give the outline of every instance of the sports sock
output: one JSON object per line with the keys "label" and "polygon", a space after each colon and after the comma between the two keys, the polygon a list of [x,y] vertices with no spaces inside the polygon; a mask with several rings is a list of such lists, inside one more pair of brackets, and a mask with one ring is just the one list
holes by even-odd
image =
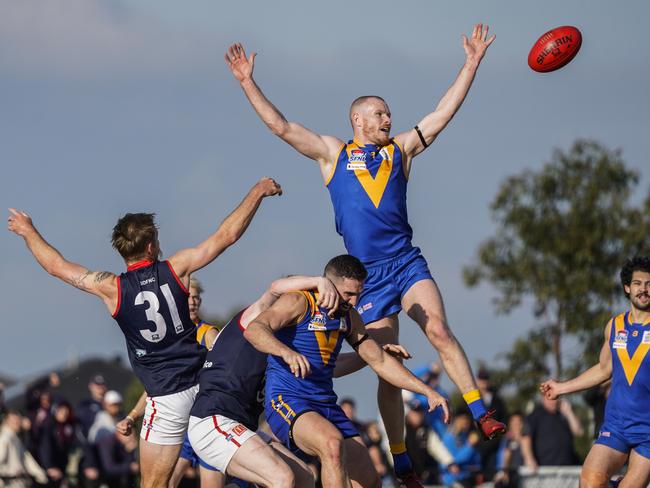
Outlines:
{"label": "sports sock", "polygon": [[413,469],[410,459],[406,450],[405,441],[397,444],[390,444],[390,451],[392,455],[393,459],[393,463],[395,472],[398,476],[403,475],[410,473]]}
{"label": "sports sock", "polygon": [[486,408],[481,398],[479,390],[475,388],[475,390],[470,391],[463,394],[463,398],[467,404],[471,411],[474,420],[478,420],[487,413]]}

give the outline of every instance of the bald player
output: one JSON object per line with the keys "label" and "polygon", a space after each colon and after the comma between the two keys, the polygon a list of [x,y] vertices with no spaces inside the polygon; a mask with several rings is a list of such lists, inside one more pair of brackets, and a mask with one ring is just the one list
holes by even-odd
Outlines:
{"label": "bald player", "polygon": [[[408,222],[406,200],[407,184],[413,158],[425,150],[448,124],[462,104],[471,86],[480,63],[495,36],[488,38],[488,27],[477,23],[470,38],[463,36],[463,46],[466,58],[462,69],[435,109],[421,120],[413,129],[391,137],[391,114],[387,103],[379,96],[361,96],[351,104],[349,115],[354,137],[347,142],[331,136],[317,134],[297,123],[289,121],[265,96],[253,78],[255,53],[247,56],[241,44],[232,45],[224,57],[231,71],[258,115],[271,131],[303,155],[317,162],[333,203],[337,232],[342,235],[348,253],[360,259],[369,273],[357,308],[364,322],[380,343],[397,342],[398,314],[402,308],[415,320],[439,353],[446,372],[462,393],[484,436],[489,439],[505,432],[505,426],[491,417],[484,405],[464,351],[449,328],[440,293],[418,248],[411,244],[412,230]],[[397,476],[408,486],[421,486],[414,476],[404,441],[404,414],[401,391],[380,379],[378,396],[380,410],[386,427]]]}

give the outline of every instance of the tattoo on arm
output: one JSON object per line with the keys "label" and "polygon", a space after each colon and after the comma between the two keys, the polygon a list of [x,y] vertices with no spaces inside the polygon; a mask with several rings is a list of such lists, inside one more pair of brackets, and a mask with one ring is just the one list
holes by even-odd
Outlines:
{"label": "tattoo on arm", "polygon": [[94,278],[95,283],[100,283],[105,280],[114,276],[113,273],[105,271],[101,271],[96,274],[95,279]]}
{"label": "tattoo on arm", "polygon": [[87,269],[84,273],[78,276],[72,278],[71,283],[74,286],[78,288],[84,288],[84,281],[91,273],[92,275],[92,271],[88,270]]}

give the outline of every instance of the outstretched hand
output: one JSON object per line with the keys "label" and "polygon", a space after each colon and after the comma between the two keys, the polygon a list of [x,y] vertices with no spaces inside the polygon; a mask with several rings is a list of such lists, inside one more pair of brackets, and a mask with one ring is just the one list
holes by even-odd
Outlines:
{"label": "outstretched hand", "polygon": [[450,420],[450,416],[448,402],[446,398],[435,391],[430,387],[426,395],[428,402],[429,407],[428,411],[430,412],[439,407],[443,409],[443,423],[448,424]]}
{"label": "outstretched hand", "polygon": [[559,383],[556,381],[551,379],[544,382],[540,384],[540,392],[547,398],[551,400],[556,400],[560,395],[559,388]]}
{"label": "outstretched hand", "polygon": [[408,359],[413,358],[406,348],[398,344],[382,344],[382,349],[387,353],[399,360]]}
{"label": "outstretched hand", "polygon": [[257,182],[255,186],[261,193],[265,197],[277,195],[282,195],[282,189],[280,185],[273,179],[268,177],[264,177]]}
{"label": "outstretched hand", "polygon": [[488,39],[489,26],[479,23],[474,26],[473,32],[471,38],[469,39],[464,35],[462,36],[463,40],[463,47],[465,51],[467,59],[473,61],[480,62],[484,55],[487,49],[492,43],[497,36],[493,35]]}
{"label": "outstretched hand", "polygon": [[229,68],[235,77],[240,82],[252,78],[256,53],[252,53],[247,58],[244,48],[239,42],[230,46],[225,55],[225,60]]}
{"label": "outstretched hand", "polygon": [[8,229],[18,235],[23,237],[30,231],[34,230],[32,220],[27,213],[17,210],[13,208],[9,208],[10,215],[8,218]]}

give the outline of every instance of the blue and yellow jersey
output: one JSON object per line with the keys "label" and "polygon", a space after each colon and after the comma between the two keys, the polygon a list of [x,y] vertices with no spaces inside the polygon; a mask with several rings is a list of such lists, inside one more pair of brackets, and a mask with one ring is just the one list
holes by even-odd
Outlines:
{"label": "blue and yellow jersey", "polygon": [[333,373],[336,360],[341,348],[342,343],[349,333],[349,319],[345,317],[333,319],[329,318],[326,309],[319,308],[316,303],[316,296],[315,292],[300,291],[308,303],[306,311],[295,327],[287,327],[275,333],[275,337],[284,344],[306,357],[311,365],[311,373],[304,379],[295,377],[286,363],[280,358],[269,354],[268,359],[266,385],[266,399],[274,398],[281,394],[308,398],[318,402],[336,402],[337,397],[333,390]]}
{"label": "blue and yellow jersey", "polygon": [[393,139],[389,145],[381,147],[370,144],[362,147],[353,140],[342,146],[332,174],[326,184],[329,190],[334,209],[337,231],[343,238],[348,253],[355,256],[365,263],[371,263],[398,255],[411,249],[412,230],[408,222],[406,198],[407,180],[403,167],[403,149]]}
{"label": "blue and yellow jersey", "polygon": [[623,433],[650,435],[650,409],[646,408],[650,400],[650,356],[647,352],[650,348],[650,321],[642,324],[629,322],[630,313],[626,312],[611,319],[611,329],[609,344],[612,356],[612,384],[610,396],[608,397],[605,414],[605,423]]}
{"label": "blue and yellow jersey", "polygon": [[196,341],[204,347],[207,347],[206,340],[206,333],[212,329],[216,329],[219,333],[222,327],[213,325],[206,322],[201,319],[199,319],[198,323],[195,324],[196,328]]}

